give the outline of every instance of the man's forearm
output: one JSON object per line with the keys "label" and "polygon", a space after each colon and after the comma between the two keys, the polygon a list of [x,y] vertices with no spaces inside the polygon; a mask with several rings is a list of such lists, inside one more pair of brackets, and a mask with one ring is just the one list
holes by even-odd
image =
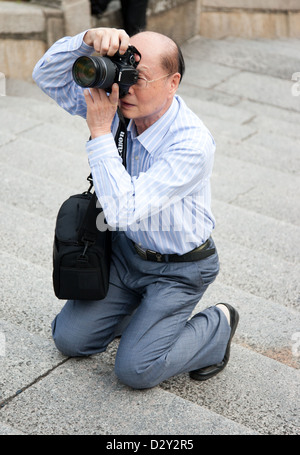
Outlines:
{"label": "man's forearm", "polygon": [[82,88],[77,85],[73,80],[72,73],[72,67],[75,60],[79,57],[85,55],[90,55],[94,50],[83,41],[84,32],[71,38],[69,37],[63,38],[55,43],[36,64],[33,73],[33,78],[37,84],[46,94],[52,98],[62,107],[70,113],[80,115],[86,118],[86,105],[83,94]]}

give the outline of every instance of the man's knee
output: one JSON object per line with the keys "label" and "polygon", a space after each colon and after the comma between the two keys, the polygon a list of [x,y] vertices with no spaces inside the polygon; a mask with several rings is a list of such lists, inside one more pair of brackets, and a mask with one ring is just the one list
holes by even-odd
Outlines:
{"label": "man's knee", "polygon": [[60,324],[57,324],[57,316],[52,323],[52,336],[55,344],[58,350],[64,355],[71,357],[73,357],[89,355],[87,351],[86,344],[87,343],[82,341],[84,340],[80,340],[78,336],[76,336],[65,327],[61,327]]}
{"label": "man's knee", "polygon": [[140,361],[138,356],[133,353],[128,356],[123,356],[117,354],[115,362],[115,371],[116,375],[121,382],[126,385],[135,389],[140,389],[151,388],[157,385],[159,382],[155,376],[154,378],[151,370],[151,366],[145,367],[144,362]]}

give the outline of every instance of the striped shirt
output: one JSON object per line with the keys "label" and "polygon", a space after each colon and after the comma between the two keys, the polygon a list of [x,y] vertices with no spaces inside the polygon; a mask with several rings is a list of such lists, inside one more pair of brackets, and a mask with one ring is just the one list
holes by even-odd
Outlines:
{"label": "striped shirt", "polygon": [[[175,95],[172,104],[162,117],[138,136],[133,119],[129,122],[127,130],[127,145],[126,170],[123,164],[115,143],[114,138],[118,125],[118,118],[116,114],[112,124],[111,133],[96,138],[86,143],[87,154],[93,177],[95,190],[110,229],[125,231],[127,236],[142,247],[164,254],[183,254],[197,247],[206,241],[215,226],[215,221],[210,208],[211,195],[210,184],[215,148],[215,143],[210,133],[199,118],[190,110],[179,96]],[[33,74],[33,78],[43,91],[53,98],[57,103],[71,114],[86,117],[86,105],[82,88],[74,83],[71,72],[72,65],[77,57],[92,54],[94,49],[83,42],[84,32],[72,38],[68,37],[61,39],[51,47],[36,65]],[[99,229],[105,229],[101,219],[96,221]]]}

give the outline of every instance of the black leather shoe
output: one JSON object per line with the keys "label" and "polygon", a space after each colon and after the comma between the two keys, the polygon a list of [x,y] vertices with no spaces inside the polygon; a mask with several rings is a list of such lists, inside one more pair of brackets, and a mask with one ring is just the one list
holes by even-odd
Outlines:
{"label": "black leather shoe", "polygon": [[190,377],[195,380],[202,381],[209,379],[214,376],[221,372],[226,366],[229,360],[230,353],[230,349],[231,341],[233,337],[237,327],[239,320],[239,315],[237,311],[230,305],[226,303],[221,303],[228,308],[230,316],[230,322],[231,332],[230,336],[225,353],[225,355],[222,362],[196,370],[190,372]]}

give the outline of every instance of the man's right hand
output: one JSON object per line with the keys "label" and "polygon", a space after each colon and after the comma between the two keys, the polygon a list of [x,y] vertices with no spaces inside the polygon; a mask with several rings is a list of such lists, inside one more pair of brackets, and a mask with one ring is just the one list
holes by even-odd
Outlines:
{"label": "man's right hand", "polygon": [[121,55],[125,53],[129,45],[129,37],[127,33],[121,29],[109,28],[95,28],[87,31],[83,39],[86,44],[90,46],[94,47],[96,52],[103,56],[105,55],[112,56],[118,51],[119,51]]}

